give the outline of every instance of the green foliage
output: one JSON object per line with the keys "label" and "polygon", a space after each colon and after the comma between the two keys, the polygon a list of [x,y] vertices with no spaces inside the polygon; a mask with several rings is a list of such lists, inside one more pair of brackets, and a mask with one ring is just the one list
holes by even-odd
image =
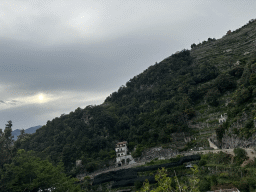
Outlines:
{"label": "green foliage", "polygon": [[248,87],[250,84],[251,71],[248,66],[247,64],[244,69],[243,73],[240,79],[240,85],[243,85],[244,87]]}
{"label": "green foliage", "polygon": [[242,76],[244,69],[243,67],[239,66],[237,67],[236,67],[230,70],[229,73],[230,75],[236,77],[236,78],[240,78]]}
{"label": "green foliage", "polygon": [[235,96],[235,100],[239,103],[237,104],[242,104],[250,99],[252,93],[251,92],[248,88],[241,88],[237,90],[236,89]]}
{"label": "green foliage", "polygon": [[241,165],[243,162],[244,161],[247,159],[247,154],[245,150],[241,148],[236,148],[234,149],[235,157],[234,159],[237,165]]}
{"label": "green foliage", "polygon": [[88,164],[87,162],[85,169],[86,167],[86,171],[90,173],[96,170],[98,166],[99,165],[95,162],[89,162]]}
{"label": "green foliage", "polygon": [[229,165],[231,162],[231,155],[221,152],[217,153],[210,153],[203,155],[202,156],[200,162],[199,160],[199,164],[202,160],[203,162],[206,161],[207,163],[208,164],[216,164],[221,165],[219,164]]}
{"label": "green foliage", "polygon": [[128,150],[131,151],[133,150],[136,145],[136,143],[134,142],[129,142],[128,145]]}
{"label": "green foliage", "polygon": [[200,65],[198,69],[194,69],[194,76],[193,80],[197,83],[203,83],[213,79],[217,77],[219,73],[217,68],[213,65],[209,64],[208,62],[204,62],[204,63]]}
{"label": "green foliage", "polygon": [[220,91],[222,93],[226,92],[228,90],[232,89],[236,87],[236,83],[234,79],[228,74],[223,74],[219,75],[216,79],[216,85]]}
{"label": "green foliage", "polygon": [[7,124],[6,125],[3,133],[1,129],[0,130],[0,169],[2,168],[5,163],[7,163],[11,162],[11,159],[14,155],[15,150],[13,146],[13,141],[14,143],[13,137],[11,133],[12,133],[12,122],[11,120],[7,122],[9,123]]}
{"label": "green foliage", "polygon": [[195,48],[196,46],[196,44],[194,43],[192,44],[191,45],[191,49]]}
{"label": "green foliage", "polygon": [[27,152],[24,150],[19,150],[16,156],[10,164],[5,164],[4,167],[3,172],[1,176],[1,191],[23,192],[24,191],[36,191],[40,190],[54,189],[54,191],[60,191],[60,192],[69,190],[70,191],[79,191],[79,186],[75,186],[73,183],[77,180],[69,178],[65,175],[64,170],[63,164],[60,163],[58,166],[54,167],[50,162],[46,160],[42,160],[34,155],[33,151]]}
{"label": "green foliage", "polygon": [[208,105],[217,106],[218,106],[219,102],[218,99],[221,94],[220,93],[220,92],[217,87],[215,87],[213,88],[208,90],[208,91],[205,97],[206,101],[210,104]]}
{"label": "green foliage", "polygon": [[217,140],[221,143],[222,143],[222,139],[225,132],[225,128],[221,125],[219,126],[217,126],[219,127],[215,129],[217,137]]}
{"label": "green foliage", "polygon": [[138,190],[143,186],[143,182],[139,181],[136,181],[134,184],[136,190]]}
{"label": "green foliage", "polygon": [[134,158],[139,157],[140,157],[144,149],[145,148],[141,145],[139,145],[135,148],[137,149],[133,152],[132,151],[132,155]]}
{"label": "green foliage", "polygon": [[[243,56],[244,50],[251,49],[249,45],[244,44],[245,40],[252,40],[254,36],[247,26],[236,31],[236,37],[231,34],[228,39],[224,37],[221,41],[210,38],[197,45],[191,44],[192,50],[183,50],[166,58],[162,61],[151,66],[142,73],[132,78],[124,85],[107,97],[102,105],[88,106],[84,109],[78,108],[66,115],[62,115],[50,121],[31,136],[25,136],[14,144],[14,148],[19,148],[36,151],[37,155],[41,157],[49,157],[50,162],[56,164],[61,161],[64,163],[66,173],[71,174],[77,160],[82,158],[84,167],[89,172],[106,166],[115,159],[114,147],[117,141],[128,141],[129,153],[136,145],[143,144],[132,155],[138,158],[145,147],[162,146],[167,146],[175,140],[169,135],[178,132],[189,132],[196,135],[198,130],[192,131],[189,125],[200,123],[204,124],[213,112],[227,111],[231,122],[235,119],[239,121],[245,107],[256,96],[255,79],[256,67],[255,63],[256,57],[252,54]],[[240,135],[250,135],[255,130],[244,127],[238,131]],[[250,107],[245,111],[251,120],[254,116],[250,110],[254,107]],[[219,130],[219,140],[221,139],[225,128]],[[223,51],[231,48],[233,51],[228,53]],[[239,60],[240,64],[235,67],[234,63]],[[227,107],[223,104],[231,99]],[[241,46],[231,47],[239,42]],[[185,146],[182,150],[187,150],[190,146]],[[200,114],[201,117],[193,118]],[[211,127],[212,131],[217,127]]]}
{"label": "green foliage", "polygon": [[188,191],[195,192],[199,192],[199,185],[198,185],[200,180],[198,179],[196,175],[198,172],[198,167],[196,166],[193,167],[195,168],[191,168],[192,172],[192,176],[188,179],[188,184],[183,183],[179,182],[178,178],[175,175],[174,179],[176,184],[177,184],[176,188],[173,187],[172,183],[174,183],[171,178],[167,176],[167,170],[163,167],[162,169],[158,169],[158,173],[155,175],[155,179],[158,183],[158,187],[156,189],[150,190],[150,186],[148,180],[146,180],[143,184],[143,188],[139,191],[144,192],[148,192],[148,191],[152,192],[156,192],[175,191],[184,191],[184,192]]}
{"label": "green foliage", "polygon": [[250,79],[251,80],[249,80],[251,85],[256,85],[256,74],[254,72],[252,75],[251,73]]}
{"label": "green foliage", "polygon": [[245,127],[241,128],[239,131],[239,135],[240,135],[248,139],[256,130],[254,128],[254,124],[253,120],[248,120],[246,123]]}
{"label": "green foliage", "polygon": [[207,164],[207,161],[203,159],[202,158],[199,162],[198,166],[199,164],[199,166],[203,166]]}
{"label": "green foliage", "polygon": [[210,178],[211,186],[216,186],[218,183],[217,176],[216,175],[212,175]]}
{"label": "green foliage", "polygon": [[207,179],[205,178],[202,180],[200,180],[199,185],[199,191],[203,191],[201,192],[206,191],[210,191],[211,186],[211,182]]}

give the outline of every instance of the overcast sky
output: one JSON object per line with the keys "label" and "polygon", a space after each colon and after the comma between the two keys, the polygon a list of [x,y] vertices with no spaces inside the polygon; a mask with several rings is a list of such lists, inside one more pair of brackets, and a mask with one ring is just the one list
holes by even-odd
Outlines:
{"label": "overcast sky", "polygon": [[108,96],[131,78],[139,74],[151,65],[161,61],[174,53],[183,49],[190,49],[190,44],[201,42],[209,37],[219,39],[229,30],[234,30],[246,24],[251,19],[256,18],[255,10],[256,4],[255,0],[167,0],[42,0],[7,0],[0,0],[0,128],[4,129],[8,120],[13,120],[13,130],[27,128],[38,125],[45,125],[47,121],[59,116],[63,113],[67,114],[79,107],[83,108],[88,105],[101,104],[104,100]]}

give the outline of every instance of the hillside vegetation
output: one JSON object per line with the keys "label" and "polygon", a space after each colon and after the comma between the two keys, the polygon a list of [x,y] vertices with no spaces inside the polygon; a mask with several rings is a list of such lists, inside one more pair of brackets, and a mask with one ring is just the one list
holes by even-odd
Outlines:
{"label": "hillside vegetation", "polygon": [[[88,106],[84,109],[78,108],[68,114],[64,114],[49,121],[32,135],[21,135],[15,144],[16,148],[35,151],[38,157],[46,158],[56,166],[61,160],[64,164],[66,173],[74,176],[77,172],[90,172],[109,165],[115,162],[115,144],[119,141],[128,141],[128,147],[134,157],[139,157],[144,149],[156,146],[171,147],[181,151],[188,150],[194,147],[208,147],[207,138],[216,133],[216,138],[219,146],[238,147],[246,141],[249,146],[254,146],[253,140],[256,130],[254,123],[256,115],[255,105],[256,87],[256,22],[252,21],[239,29],[224,36],[218,40],[210,38],[197,45],[192,43],[191,50],[183,50],[168,57],[159,63],[154,64],[140,74],[134,77],[105,99],[104,103],[100,105]],[[174,134],[182,132],[189,136],[189,142],[181,141],[177,142]],[[218,120],[224,112],[228,116],[227,121],[220,126]],[[76,159],[81,159],[83,164],[79,169],[75,169],[75,163]],[[230,138],[234,139],[237,143],[229,143]]]}
{"label": "hillside vegetation", "polygon": [[[256,22],[252,22],[218,40],[210,38],[198,45],[192,45],[192,50],[183,50],[165,59],[161,62],[151,66],[142,73],[134,77],[107,98],[102,105],[94,106],[88,106],[83,109],[79,108],[67,115],[62,115],[50,121],[22,143],[21,148],[28,150],[33,150],[41,153],[45,156],[49,156],[52,161],[56,162],[63,161],[68,171],[73,167],[76,159],[82,159],[86,169],[90,171],[106,164],[115,157],[114,146],[116,142],[124,140],[128,141],[130,151],[138,144],[137,150],[132,154],[138,157],[144,147],[151,147],[172,142],[171,134],[177,132],[186,132],[199,139],[187,144],[191,146],[208,145],[202,133],[205,131],[210,136],[218,126],[218,119],[222,113],[228,113],[228,121],[221,129],[228,129],[235,121],[243,124],[239,127],[233,126],[233,132],[239,136],[248,138],[255,130],[253,122],[255,116],[254,101],[256,94],[256,57],[255,52]],[[246,119],[242,118],[246,115]]]}

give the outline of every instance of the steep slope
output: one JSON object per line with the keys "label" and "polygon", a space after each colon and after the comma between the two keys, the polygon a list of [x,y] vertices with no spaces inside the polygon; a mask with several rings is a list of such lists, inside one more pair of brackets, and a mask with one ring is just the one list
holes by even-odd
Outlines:
{"label": "steep slope", "polygon": [[[43,156],[49,156],[53,162],[63,161],[67,169],[71,171],[76,159],[82,159],[86,170],[91,171],[100,167],[107,166],[115,159],[114,147],[116,142],[124,140],[128,141],[130,150],[137,145],[137,149],[132,156],[139,156],[144,148],[160,145],[170,146],[177,149],[186,150],[192,147],[207,146],[207,138],[217,131],[217,138],[221,140],[225,131],[233,133],[242,137],[247,137],[255,131],[253,120],[256,112],[252,110],[254,106],[253,102],[256,95],[256,58],[255,54],[256,22],[254,21],[218,40],[210,38],[199,45],[191,45],[192,49],[179,52],[150,67],[140,74],[134,77],[109,96],[102,105],[94,106],[88,106],[84,109],[79,108],[67,115],[62,115],[50,121],[31,136],[26,138],[22,143],[21,147],[27,150],[35,150]],[[228,114],[227,122],[219,126],[218,119],[223,112]],[[186,143],[183,137],[177,138],[178,134],[186,136]],[[233,124],[239,121],[239,127]]]}

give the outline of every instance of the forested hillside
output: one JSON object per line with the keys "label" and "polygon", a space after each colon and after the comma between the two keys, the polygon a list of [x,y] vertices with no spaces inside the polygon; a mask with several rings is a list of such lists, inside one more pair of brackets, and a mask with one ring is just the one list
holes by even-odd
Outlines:
{"label": "forested hillside", "polygon": [[[88,106],[84,109],[78,108],[74,111],[49,121],[33,135],[26,137],[21,143],[20,148],[27,150],[33,150],[55,162],[63,161],[67,172],[73,168],[77,159],[82,159],[86,171],[91,171],[109,164],[115,157],[114,146],[116,142],[124,140],[128,141],[130,151],[137,145],[137,149],[133,154],[134,158],[139,156],[144,148],[159,145],[169,146],[174,142],[171,133],[184,132],[199,139],[189,142],[179,150],[186,150],[190,147],[197,146],[207,146],[206,138],[216,131],[219,139],[232,126],[233,134],[248,138],[255,130],[253,122],[255,116],[254,105],[254,99],[256,95],[256,66],[255,43],[256,33],[255,28],[256,22],[252,21],[236,31],[227,34],[218,40],[210,38],[197,45],[191,45],[192,50],[183,50],[151,66],[143,72],[129,80],[126,84],[121,86],[118,90],[107,97],[103,104],[95,106]],[[218,119],[222,113],[228,113],[228,122],[221,126],[218,125]],[[242,123],[242,127],[236,127],[232,124],[238,121]],[[245,112],[247,119],[240,120]],[[204,131],[209,135],[200,135]]]}
{"label": "forested hillside", "polygon": [[[128,147],[134,157],[139,157],[144,149],[155,146],[169,147],[181,151],[190,150],[194,147],[208,147],[207,139],[216,133],[219,146],[228,147],[238,147],[247,141],[248,146],[255,146],[254,139],[256,133],[255,124],[256,113],[255,108],[256,84],[256,46],[255,42],[256,36],[256,23],[255,19],[234,32],[229,32],[220,39],[209,38],[198,45],[192,43],[191,50],[182,50],[151,66],[143,72],[129,80],[126,84],[121,86],[118,90],[106,98],[102,105],[88,106],[84,109],[78,108],[68,114],[63,114],[49,121],[33,134],[21,134],[13,146],[10,134],[11,123],[10,121],[5,132],[0,132],[1,162],[1,168],[6,164],[10,164],[9,168],[16,165],[12,159],[19,149],[25,149],[18,152],[19,159],[26,159],[25,151],[34,150],[33,156],[36,169],[45,162],[38,160],[35,156],[57,165],[68,174],[73,176],[79,172],[91,172],[97,169],[108,166],[115,162],[115,144],[119,141],[128,141]],[[191,138],[189,142],[178,142],[175,133],[183,133]],[[218,120],[223,113],[227,113],[227,121],[220,125]],[[75,163],[78,158],[82,160],[83,167],[75,170]],[[235,144],[228,142],[230,138],[237,141]],[[33,155],[30,151],[27,155]],[[63,166],[58,163],[63,162]],[[136,145],[136,151],[133,150]]]}

